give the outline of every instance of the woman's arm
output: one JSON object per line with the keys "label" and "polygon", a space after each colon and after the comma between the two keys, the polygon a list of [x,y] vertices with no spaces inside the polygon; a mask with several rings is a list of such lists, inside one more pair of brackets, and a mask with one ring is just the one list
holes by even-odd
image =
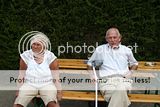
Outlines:
{"label": "woman's arm", "polygon": [[59,67],[57,59],[56,59],[50,64],[50,68],[52,72],[53,76],[55,80],[55,85],[57,89],[57,96],[58,100],[61,100],[62,96],[62,91],[61,84],[59,80]]}
{"label": "woman's arm", "polygon": [[[24,62],[22,58],[21,57],[19,64],[19,71],[18,80],[22,80],[22,81],[17,83],[18,89],[22,86],[24,82],[25,72],[27,68],[27,66],[25,62]],[[16,96],[18,96],[19,91],[17,89]]]}
{"label": "woman's arm", "polygon": [[20,64],[19,70],[26,70],[27,69],[27,65],[26,64],[21,57],[20,61],[19,65]]}
{"label": "woman's arm", "polygon": [[[19,79],[23,80],[25,76],[25,72],[27,68],[27,66],[25,62],[24,62],[22,58],[21,57],[19,64],[19,74],[18,79]],[[25,81],[22,81],[22,83],[17,83],[21,86],[23,83]]]}

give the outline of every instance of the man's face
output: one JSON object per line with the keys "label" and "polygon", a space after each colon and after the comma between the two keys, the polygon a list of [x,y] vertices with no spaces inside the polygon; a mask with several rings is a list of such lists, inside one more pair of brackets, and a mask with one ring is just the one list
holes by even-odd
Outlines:
{"label": "man's face", "polygon": [[40,53],[43,52],[43,44],[40,42],[35,42],[30,46],[32,47],[32,51],[36,53]]}
{"label": "man's face", "polygon": [[121,36],[119,36],[115,29],[113,29],[109,31],[108,35],[106,35],[106,39],[110,46],[115,47],[113,46],[118,46],[121,40]]}

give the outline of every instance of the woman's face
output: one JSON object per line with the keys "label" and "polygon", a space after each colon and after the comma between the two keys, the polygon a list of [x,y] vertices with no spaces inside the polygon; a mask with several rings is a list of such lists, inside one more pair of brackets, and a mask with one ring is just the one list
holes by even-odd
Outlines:
{"label": "woman's face", "polygon": [[42,53],[44,49],[43,44],[40,42],[35,42],[33,43],[32,43],[31,47],[33,52],[38,53]]}

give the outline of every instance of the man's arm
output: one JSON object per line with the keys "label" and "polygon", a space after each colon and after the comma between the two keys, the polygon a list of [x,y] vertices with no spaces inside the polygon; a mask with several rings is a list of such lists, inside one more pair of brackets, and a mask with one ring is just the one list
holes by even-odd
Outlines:
{"label": "man's arm", "polygon": [[87,65],[87,69],[89,73],[91,80],[97,80],[97,75],[95,74],[96,72],[94,74],[93,66]]}
{"label": "man's arm", "polygon": [[93,70],[92,66],[87,65],[87,70]]}
{"label": "man's arm", "polygon": [[130,68],[130,70],[137,70],[138,66],[139,65],[132,65]]}
{"label": "man's arm", "polygon": [[128,57],[129,63],[129,70],[133,71],[131,70],[137,70],[138,66],[138,63],[136,59],[135,59],[133,54],[131,50],[130,49],[130,53]]}

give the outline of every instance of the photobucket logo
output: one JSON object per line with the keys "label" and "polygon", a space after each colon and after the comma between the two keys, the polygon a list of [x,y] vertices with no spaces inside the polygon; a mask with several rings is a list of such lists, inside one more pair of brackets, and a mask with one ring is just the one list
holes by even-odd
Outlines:
{"label": "photobucket logo", "polygon": [[[87,46],[86,43],[82,43],[84,44],[80,46],[80,45],[73,46],[71,45],[67,42],[65,47],[64,45],[58,46],[58,56],[62,55],[60,54],[68,53],[66,54],[71,53],[85,53],[83,54],[88,53],[93,53],[99,45],[98,46],[98,42],[97,41],[95,45],[96,46],[92,45]],[[130,45],[126,47],[130,48],[133,52],[134,50],[134,53],[137,53],[137,50],[138,46],[136,42],[133,46]],[[98,51],[98,52],[102,53],[100,52],[104,52],[106,51],[102,48],[101,47]]]}
{"label": "photobucket logo", "polygon": [[22,36],[19,42],[18,47],[19,54],[22,54],[24,51],[29,50],[32,48],[32,44],[36,42],[40,44],[42,47],[42,49],[37,53],[35,54],[40,54],[45,50],[50,50],[51,52],[51,44],[49,39],[46,35],[41,32],[37,31],[33,31],[29,32]]}
{"label": "photobucket logo", "polygon": [[95,46],[92,45],[88,46],[87,47],[86,43],[82,43],[84,44],[82,46],[78,45],[74,46],[70,45],[67,41],[66,46],[58,46],[58,56],[59,56],[64,53],[93,53],[95,50],[97,46],[98,48],[98,43],[97,41]]}

